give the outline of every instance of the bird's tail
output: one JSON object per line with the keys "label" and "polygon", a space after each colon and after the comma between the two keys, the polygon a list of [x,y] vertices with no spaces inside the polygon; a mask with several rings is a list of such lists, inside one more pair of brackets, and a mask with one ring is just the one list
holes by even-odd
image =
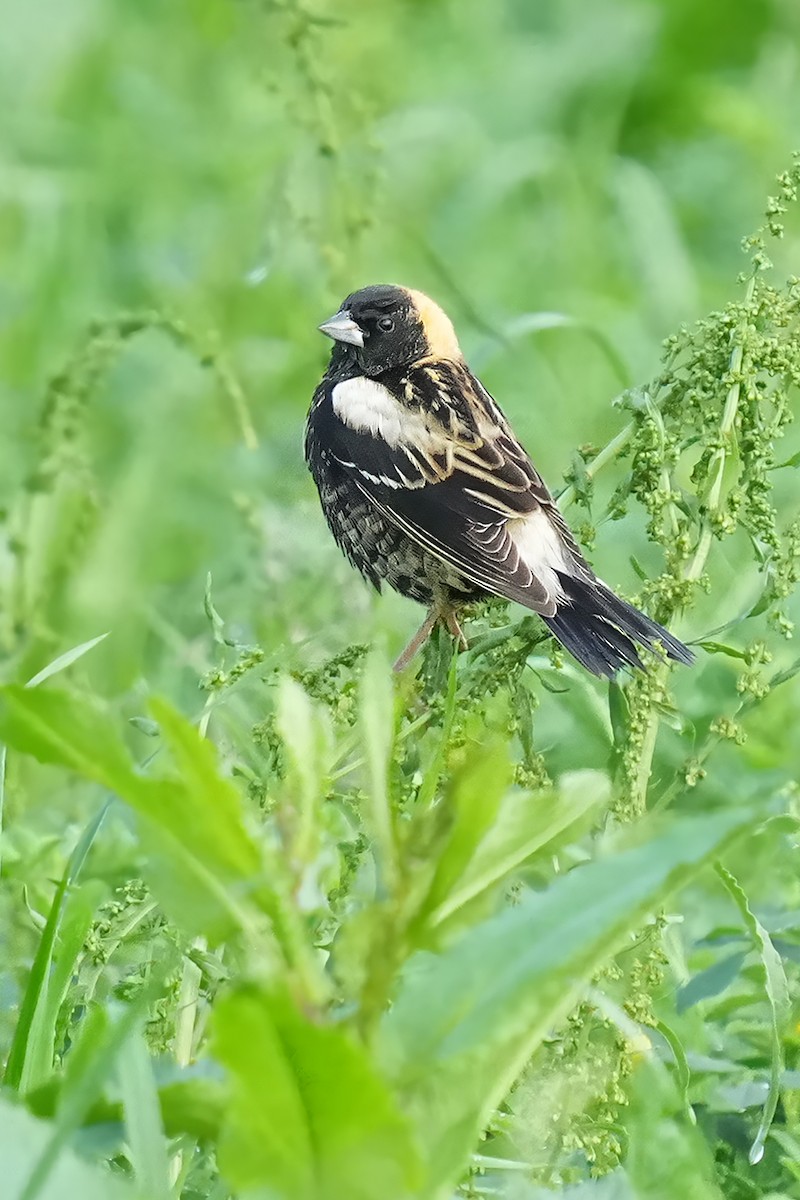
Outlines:
{"label": "bird's tail", "polygon": [[656,642],[661,644],[669,658],[689,665],[694,659],[692,652],[658,623],[616,595],[598,580],[583,580],[558,571],[560,582],[565,595],[559,603],[555,616],[542,618],[555,636],[582,665],[597,675],[610,677],[619,669],[627,665],[642,668],[642,663],[634,642],[653,650]]}

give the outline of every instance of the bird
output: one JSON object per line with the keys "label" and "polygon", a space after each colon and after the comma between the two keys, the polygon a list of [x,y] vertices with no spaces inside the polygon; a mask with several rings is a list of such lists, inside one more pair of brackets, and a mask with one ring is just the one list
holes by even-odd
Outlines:
{"label": "bird", "polygon": [[428,608],[424,621],[393,666],[403,672],[438,624],[446,627],[462,650],[468,647],[458,619],[465,605],[493,596],[515,601],[538,614],[559,643],[591,673],[611,679],[621,667],[644,668],[637,646],[655,651],[658,643],[670,659],[690,665],[694,654],[662,626],[616,594],[596,574],[583,555],[553,497],[494,399],[467,365],[451,321],[440,306],[422,291],[383,283],[355,290],[318,329],[333,340],[329,364],[313,395],[305,427],[304,451],[330,532],[350,563],[379,591],[383,583]]}

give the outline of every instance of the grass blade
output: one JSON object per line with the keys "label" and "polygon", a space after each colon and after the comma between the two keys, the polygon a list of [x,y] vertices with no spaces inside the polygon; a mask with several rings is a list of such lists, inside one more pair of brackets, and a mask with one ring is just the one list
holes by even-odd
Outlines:
{"label": "grass blade", "polygon": [[761,1161],[770,1127],[774,1118],[779,1098],[784,1061],[782,1035],[790,1015],[791,1005],[788,984],[782,961],[766,930],[751,909],[747,896],[736,878],[720,862],[715,869],[738,909],[760,959],[765,993],[770,1011],[771,1064],[769,1086],[758,1131],[749,1152],[749,1161],[752,1166]]}
{"label": "grass blade", "polygon": [[76,646],[68,650],[53,660],[32,677],[25,686],[29,688],[37,687],[48,679],[66,669],[107,638],[109,634],[106,632]]}
{"label": "grass blade", "polygon": [[112,801],[108,800],[88,824],[72,852],[64,873],[57,887],[32,966],[7,1062],[4,1081],[7,1086],[21,1090],[29,1054],[38,1057],[42,1050],[37,1042],[32,1044],[31,1035],[39,1007],[47,1004],[49,978],[52,966],[55,943],[61,923],[69,890],[78,878],[92,844],[100,829]]}
{"label": "grass blade", "polygon": [[71,1054],[68,1074],[55,1122],[48,1140],[34,1164],[27,1182],[18,1200],[38,1200],[70,1138],[81,1125],[88,1110],[99,1094],[112,1069],[122,1047],[141,1021],[149,1006],[163,989],[165,977],[174,966],[173,960],[160,962],[158,970],[154,970],[147,984],[114,1022],[103,1019],[92,1023],[77,1050]]}

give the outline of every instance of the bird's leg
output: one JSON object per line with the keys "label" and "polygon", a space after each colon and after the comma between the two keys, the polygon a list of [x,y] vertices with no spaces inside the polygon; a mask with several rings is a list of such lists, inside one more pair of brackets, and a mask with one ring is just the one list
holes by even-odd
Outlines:
{"label": "bird's leg", "polygon": [[420,627],[397,659],[393,667],[394,672],[398,673],[406,669],[414,657],[430,636],[439,619],[439,611],[437,606],[433,604]]}
{"label": "bird's leg", "polygon": [[468,643],[457,618],[456,611],[452,608],[448,607],[443,615],[444,622],[448,630],[454,638],[460,651],[466,651],[468,648]]}
{"label": "bird's leg", "polygon": [[466,650],[468,645],[453,608],[445,602],[439,600],[433,604],[421,626],[396,661],[393,668],[394,672],[400,672],[406,669],[416,654],[422,647],[430,636],[437,623],[443,624],[455,639],[459,650]]}

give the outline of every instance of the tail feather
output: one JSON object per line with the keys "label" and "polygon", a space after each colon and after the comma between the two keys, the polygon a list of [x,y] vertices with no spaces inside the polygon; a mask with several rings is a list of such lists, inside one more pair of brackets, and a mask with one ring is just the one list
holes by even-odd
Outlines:
{"label": "tail feather", "polygon": [[555,616],[542,618],[555,636],[580,663],[595,674],[609,677],[625,665],[641,668],[642,664],[635,642],[653,651],[656,641],[662,645],[669,658],[689,665],[694,659],[692,652],[658,623],[616,595],[598,580],[584,580],[559,571],[559,580],[566,597],[559,602]]}

